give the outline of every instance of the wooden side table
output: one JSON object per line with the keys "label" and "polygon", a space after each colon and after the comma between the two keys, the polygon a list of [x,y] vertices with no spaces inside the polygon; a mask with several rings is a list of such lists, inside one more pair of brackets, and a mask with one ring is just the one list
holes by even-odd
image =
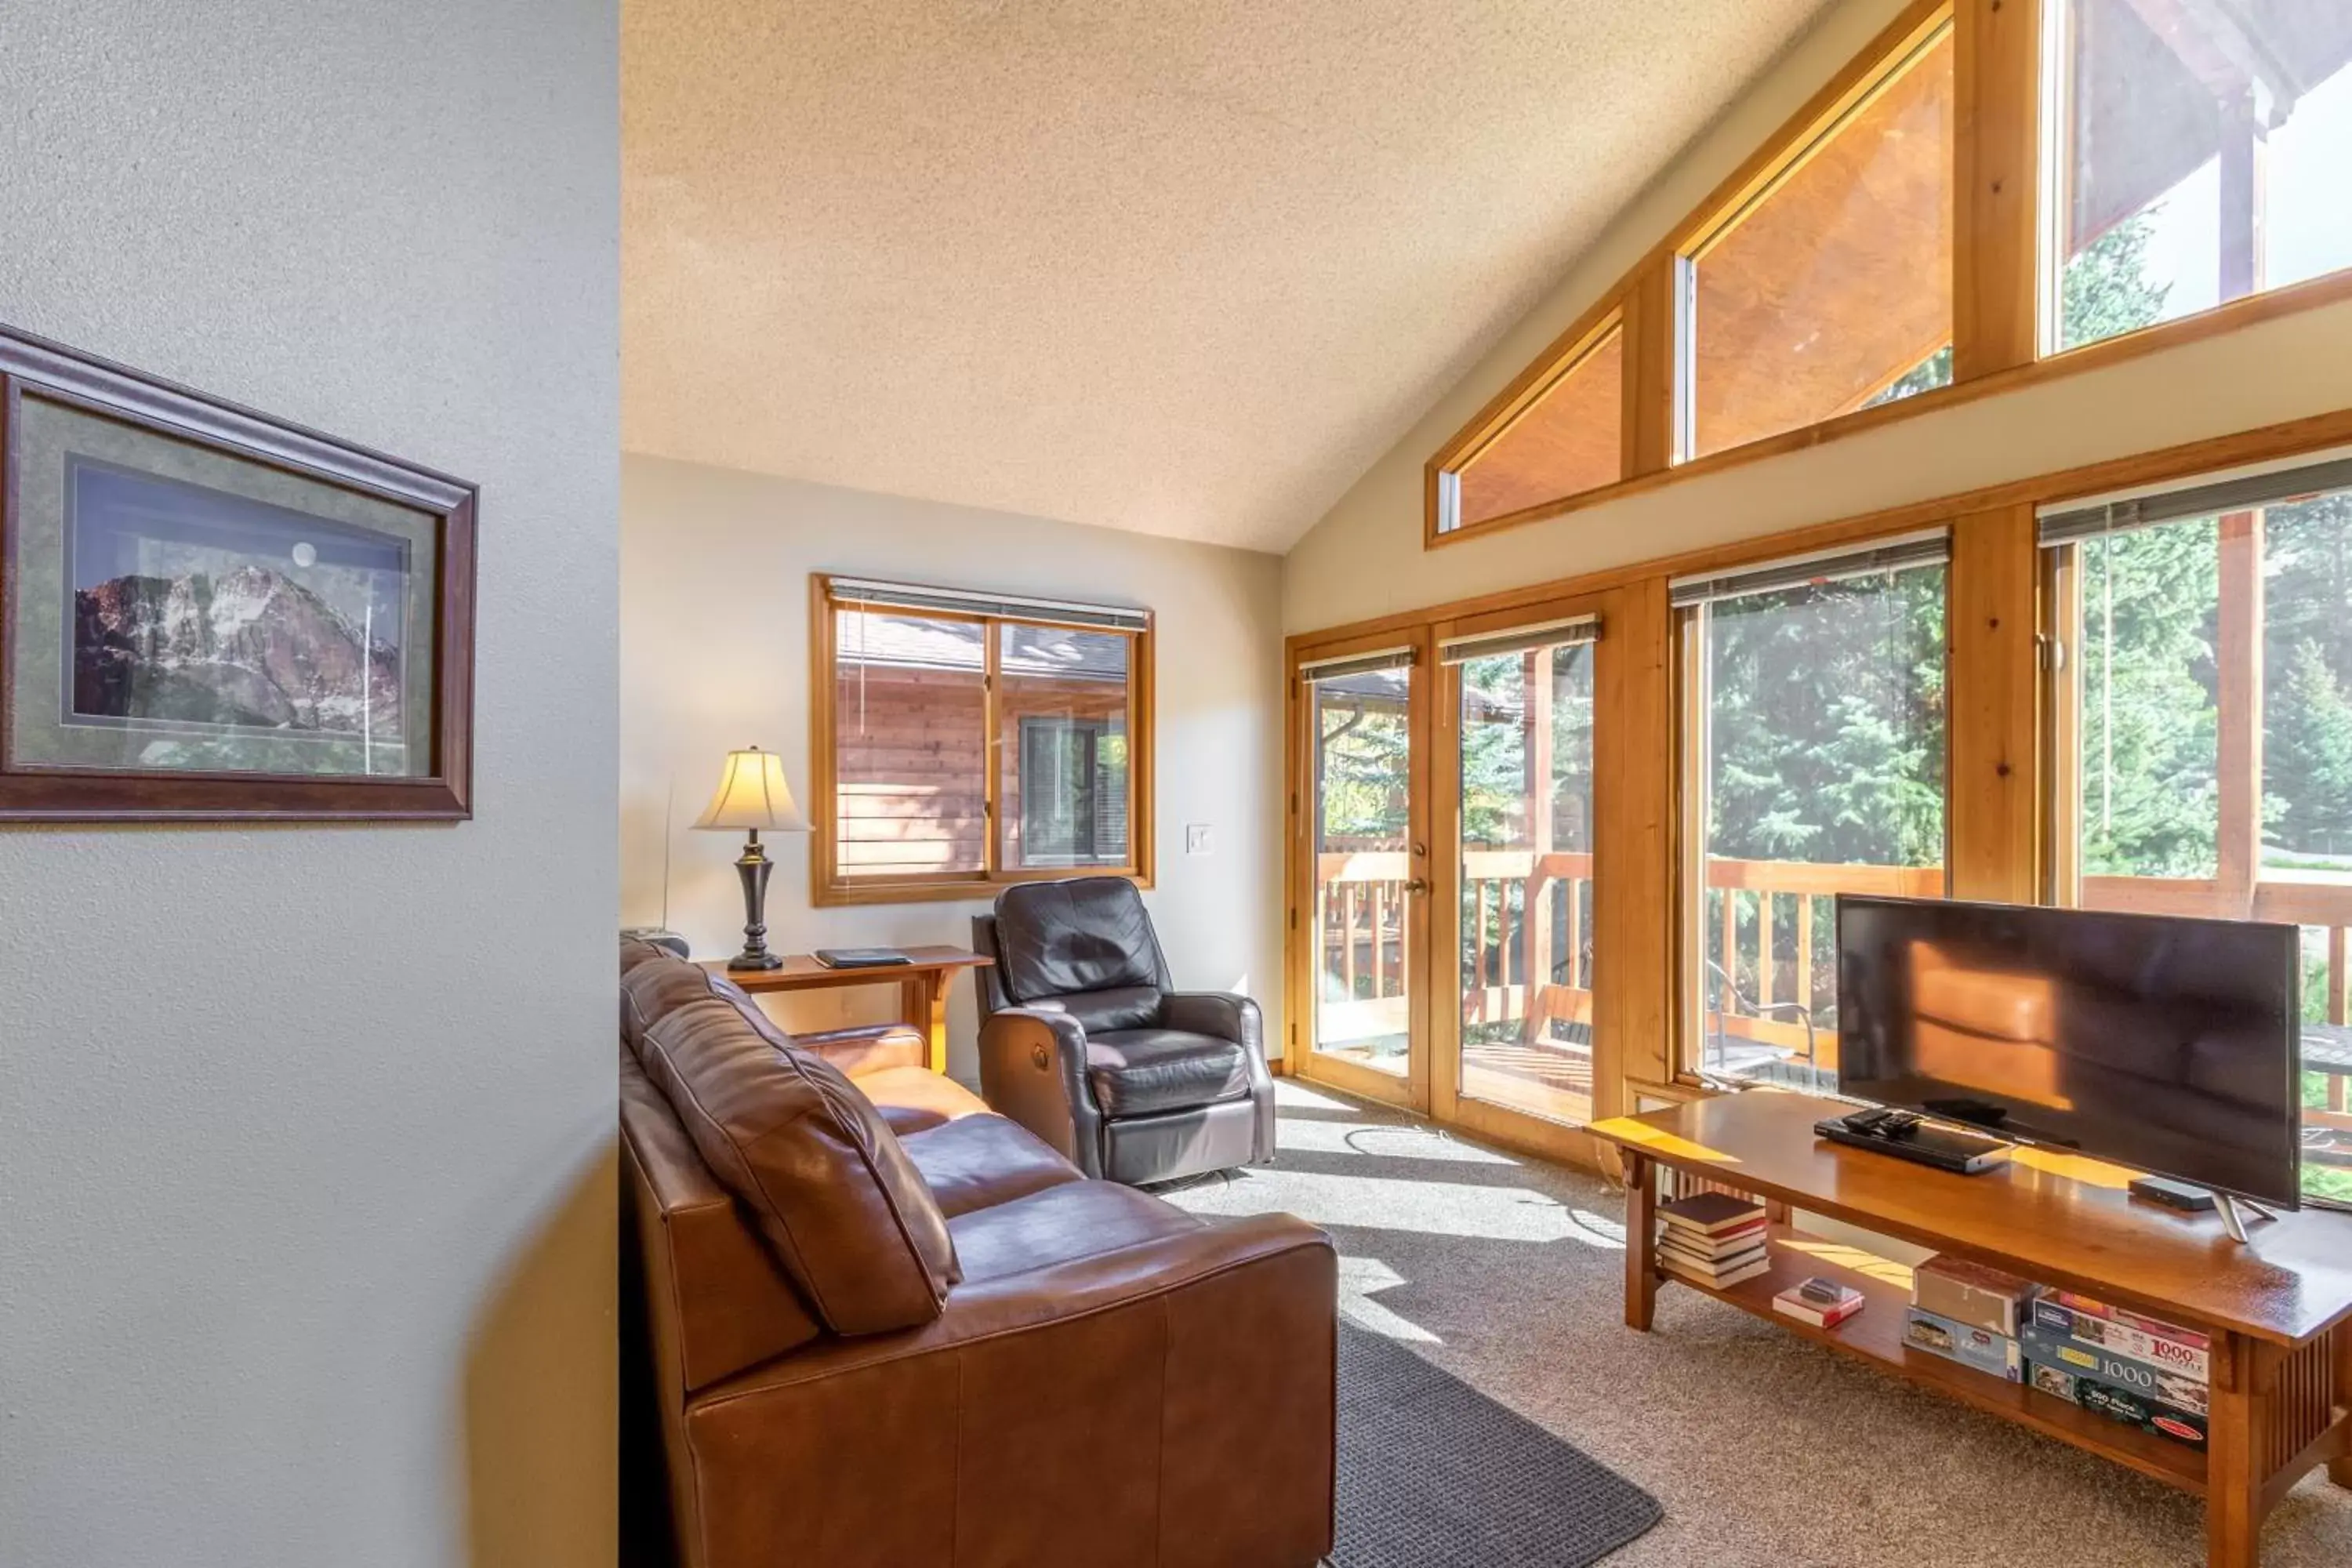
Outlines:
{"label": "wooden side table", "polygon": [[830,968],[808,954],[787,955],[780,968],[763,971],[729,971],[724,959],[702,960],[702,967],[723,975],[749,994],[789,993],[864,985],[895,984],[900,987],[905,1021],[927,1036],[929,1066],[932,1071],[945,1073],[947,1047],[946,1001],[950,984],[958,972],[993,965],[994,960],[967,950],[948,946],[919,946],[900,949],[909,959],[908,963],[846,968]]}

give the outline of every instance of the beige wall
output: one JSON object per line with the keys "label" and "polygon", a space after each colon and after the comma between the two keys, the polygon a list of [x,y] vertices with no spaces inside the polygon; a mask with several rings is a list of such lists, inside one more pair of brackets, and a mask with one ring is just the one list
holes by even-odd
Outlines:
{"label": "beige wall", "polygon": [[2352,303],[2341,304],[2084,374],[1933,413],[1828,445],[1683,481],[1564,517],[1426,552],[1422,545],[1423,462],[1688,214],[1901,10],[1897,0],[1850,0],[1832,11],[1605,234],[1555,291],[1369,469],[1285,560],[1284,626],[1300,632],[1814,523],[2352,405]]}
{"label": "beige wall", "polygon": [[614,859],[617,450],[616,14],[609,2],[431,0],[383,5],[86,0],[1,7],[0,313],[14,324],[481,482],[475,821],[442,827],[0,831],[0,1560],[13,1568],[579,1568],[614,1562]]}
{"label": "beige wall", "polygon": [[[824,572],[1145,605],[1156,613],[1158,879],[1147,899],[1179,985],[1255,994],[1279,1039],[1281,705],[1276,558],[1268,555],[630,456],[623,468],[621,916],[634,925],[660,920],[667,850],[669,921],[705,956],[740,947],[742,918],[734,836],[690,831],[730,748],[755,743],[782,753],[796,795],[808,792],[808,575]],[[814,910],[808,900],[808,838],[771,839],[770,943],[781,951],[877,943],[965,942],[976,901]],[[790,1026],[814,1028],[896,1016],[887,992],[857,989],[778,1001],[771,1009]],[[950,1071],[973,1076],[971,988],[959,980],[952,1003]],[[1185,854],[1187,824],[1211,827],[1209,854]]]}

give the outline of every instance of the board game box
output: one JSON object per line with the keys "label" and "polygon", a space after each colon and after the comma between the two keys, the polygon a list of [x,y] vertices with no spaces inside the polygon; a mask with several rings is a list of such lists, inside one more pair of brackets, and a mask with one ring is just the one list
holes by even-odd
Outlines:
{"label": "board game box", "polygon": [[1958,1323],[1916,1307],[1909,1308],[1905,1334],[1906,1343],[2009,1382],[2020,1382],[2022,1375],[2019,1342],[1979,1327]]}
{"label": "board game box", "polygon": [[2136,1328],[2154,1335],[2200,1350],[2210,1348],[2208,1336],[2191,1329],[2154,1319],[2077,1293],[2060,1289],[2045,1290],[2042,1297],[2084,1316],[2094,1317]]}
{"label": "board game box", "polygon": [[2095,1346],[2164,1372],[2202,1382],[2210,1381],[2210,1354],[2206,1345],[2178,1335],[2187,1331],[2158,1332],[2150,1319],[2104,1317],[2066,1304],[2076,1298],[2050,1294],[2033,1301],[2030,1321],[2033,1329]]}
{"label": "board game box", "polygon": [[2021,1337],[2024,1352],[2029,1358],[2096,1378],[2111,1385],[2200,1415],[2209,1411],[2210,1396],[2206,1382],[2118,1353],[2099,1344],[2088,1343],[2049,1328],[2038,1321],[2028,1323]]}
{"label": "board game box", "polygon": [[2028,1380],[2033,1387],[2122,1423],[2193,1447],[2206,1447],[2209,1422],[2204,1415],[2168,1406],[2132,1391],[2108,1384],[2088,1373],[2044,1360],[2037,1349],[2027,1355]]}

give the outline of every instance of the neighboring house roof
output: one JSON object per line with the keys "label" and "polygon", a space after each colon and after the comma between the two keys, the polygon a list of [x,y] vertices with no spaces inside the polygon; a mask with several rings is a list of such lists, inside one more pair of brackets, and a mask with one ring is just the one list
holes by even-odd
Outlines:
{"label": "neighboring house roof", "polygon": [[[836,637],[837,658],[843,664],[860,662],[867,667],[979,672],[984,668],[983,623],[877,611],[843,611]],[[1008,674],[1123,683],[1128,678],[1129,638],[1122,634],[1003,622],[1007,636],[999,668]]]}

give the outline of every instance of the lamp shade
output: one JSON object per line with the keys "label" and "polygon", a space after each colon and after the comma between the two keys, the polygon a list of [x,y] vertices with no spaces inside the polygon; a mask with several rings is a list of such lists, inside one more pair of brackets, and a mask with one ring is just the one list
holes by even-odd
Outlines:
{"label": "lamp shade", "polygon": [[809,831],[809,825],[796,805],[785,778],[780,756],[753,748],[730,752],[722,777],[707,808],[692,825],[695,829]]}

